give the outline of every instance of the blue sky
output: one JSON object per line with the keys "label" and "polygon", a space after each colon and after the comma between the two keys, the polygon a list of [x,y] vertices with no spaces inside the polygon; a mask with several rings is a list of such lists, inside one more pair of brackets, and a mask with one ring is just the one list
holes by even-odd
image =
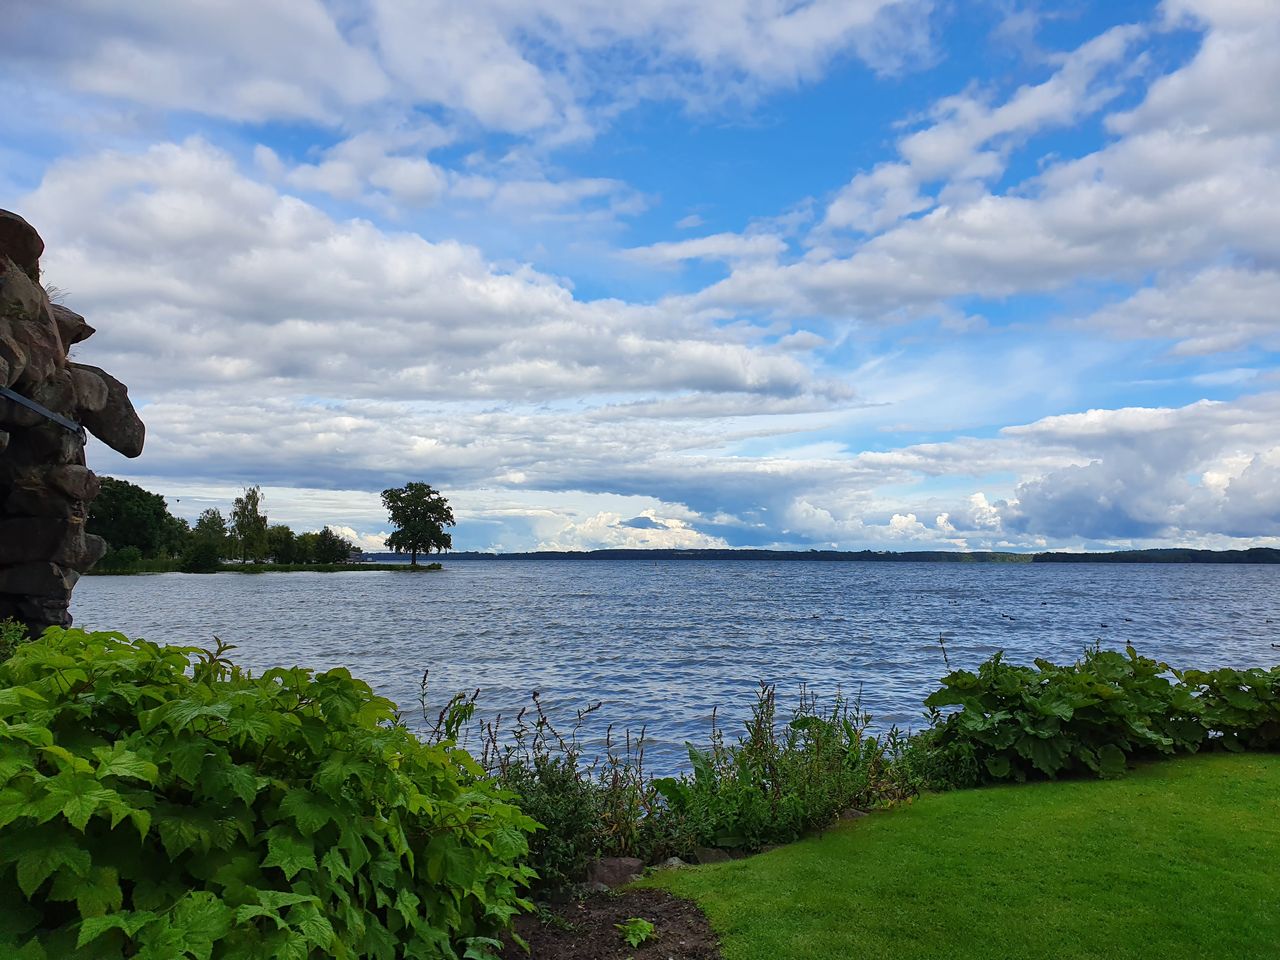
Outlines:
{"label": "blue sky", "polygon": [[134,462],[94,447],[90,464],[163,493],[188,517],[261,483],[271,517],[305,530],[329,522],[371,548],[387,530],[377,491],[416,478],[440,486],[456,504],[459,548],[504,550],[644,546],[749,546],[917,549],[1094,549],[1152,545],[1239,546],[1280,543],[1280,176],[1280,22],[1268,0],[1167,0],[1161,3],[869,0],[671,2],[359,0],[133,4],[112,9],[86,0],[20,1],[0,46],[0,205],[24,214],[46,237],[46,275],[100,331],[77,351],[127,381],[149,427],[148,449]]}

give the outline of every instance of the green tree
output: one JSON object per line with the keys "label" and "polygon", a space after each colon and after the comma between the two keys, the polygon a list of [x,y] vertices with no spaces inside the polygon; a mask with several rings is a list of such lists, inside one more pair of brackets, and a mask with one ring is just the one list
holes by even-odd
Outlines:
{"label": "green tree", "polygon": [[170,557],[181,551],[186,537],[186,524],[169,513],[164,497],[127,481],[102,476],[100,493],[90,504],[86,530],[106,540],[111,551],[115,552],[132,547],[145,557]]}
{"label": "green tree", "polygon": [[225,551],[228,544],[229,533],[226,521],[218,509],[210,508],[201,513],[191,534],[195,538],[205,540],[215,543],[221,551]]}
{"label": "green tree", "polygon": [[187,545],[182,554],[182,568],[188,572],[212,572],[216,570],[220,561],[227,551],[229,544],[229,538],[226,521],[218,510],[211,508],[202,512],[190,534]]}
{"label": "green tree", "polygon": [[317,536],[314,554],[315,562],[330,564],[345,563],[349,561],[353,545],[347,540],[326,526]]}
{"label": "green tree", "polygon": [[306,532],[296,535],[294,547],[296,563],[317,563],[317,547],[320,536],[317,532]]}
{"label": "green tree", "polygon": [[455,526],[454,514],[446,498],[429,484],[418,482],[411,482],[400,488],[390,488],[382,492],[382,499],[392,525],[396,528],[386,540],[387,546],[397,553],[410,552],[412,565],[416,566],[418,553],[441,552],[452,548],[452,537],[444,528]]}
{"label": "green tree", "polygon": [[292,564],[298,562],[297,538],[291,528],[283,524],[277,524],[267,527],[267,554],[276,564]]}
{"label": "green tree", "polygon": [[242,562],[252,561],[259,562],[266,556],[268,544],[267,536],[268,522],[262,510],[262,494],[259,486],[255,485],[244,489],[243,495],[235,499],[231,514],[231,530]]}

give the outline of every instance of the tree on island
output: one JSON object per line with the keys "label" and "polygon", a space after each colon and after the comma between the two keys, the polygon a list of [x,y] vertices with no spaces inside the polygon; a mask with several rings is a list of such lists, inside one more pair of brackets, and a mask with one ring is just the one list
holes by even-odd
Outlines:
{"label": "tree on island", "polygon": [[390,488],[382,492],[382,500],[389,514],[390,523],[397,529],[385,539],[387,546],[396,553],[410,552],[412,566],[417,566],[417,553],[441,552],[452,548],[452,536],[444,529],[455,525],[454,515],[446,498],[429,484],[418,482],[411,482],[400,488]]}
{"label": "tree on island", "polygon": [[261,488],[257,485],[244,489],[243,495],[235,499],[231,515],[231,523],[232,533],[238,546],[241,561],[246,562],[250,560],[258,562],[265,558],[268,547],[268,521],[261,508],[262,500]]}

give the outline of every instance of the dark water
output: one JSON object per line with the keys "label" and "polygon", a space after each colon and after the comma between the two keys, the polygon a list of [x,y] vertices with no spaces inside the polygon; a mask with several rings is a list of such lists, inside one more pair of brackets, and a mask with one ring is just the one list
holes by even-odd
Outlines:
{"label": "dark water", "polygon": [[802,682],[824,695],[858,693],[879,727],[920,725],[922,701],[945,670],[937,638],[944,633],[952,666],[973,666],[1001,648],[1020,663],[1037,656],[1070,661],[1095,640],[1116,648],[1130,642],[1141,652],[1180,666],[1273,665],[1280,656],[1280,566],[850,563],[686,560],[453,560],[439,574],[407,575],[393,572],[184,575],[85,578],[76,589],[74,611],[79,627],[109,629],[164,642],[209,644],[214,634],[239,646],[238,659],[255,670],[278,665],[347,666],[417,721],[419,678],[430,667],[435,704],[455,691],[480,687],[483,712],[511,714],[537,689],[560,717],[589,701],[604,701],[598,716],[618,729],[647,727],[651,758],[660,770],[680,761],[684,740],[705,741],[713,707],[730,730],[745,716],[759,680],[777,683],[781,707],[793,702]]}

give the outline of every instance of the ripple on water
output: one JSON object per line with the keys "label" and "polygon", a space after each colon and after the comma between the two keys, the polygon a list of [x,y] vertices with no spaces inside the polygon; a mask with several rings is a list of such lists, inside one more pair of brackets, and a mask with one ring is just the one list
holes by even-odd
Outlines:
{"label": "ripple on water", "polygon": [[408,721],[421,725],[417,702],[420,676],[430,667],[432,702],[439,706],[453,691],[481,688],[481,716],[514,715],[537,689],[563,726],[588,702],[604,701],[585,733],[598,742],[611,722],[617,731],[645,727],[652,767],[660,772],[685,762],[684,740],[706,741],[713,707],[725,731],[736,734],[763,678],[778,685],[780,712],[794,704],[802,682],[823,696],[858,693],[880,727],[919,725],[923,700],[945,670],[937,638],[942,633],[951,666],[971,668],[1001,648],[1015,661],[1072,659],[1097,639],[1109,647],[1133,643],[1142,653],[1184,666],[1271,665],[1280,658],[1271,647],[1280,623],[1280,566],[894,564],[743,561],[678,561],[548,560],[450,559],[443,573],[410,577],[390,572],[84,578],[76,590],[74,611],[79,625],[171,642],[210,644],[214,635],[238,645],[237,657],[254,669],[298,663],[320,669],[344,665],[402,706]]}

